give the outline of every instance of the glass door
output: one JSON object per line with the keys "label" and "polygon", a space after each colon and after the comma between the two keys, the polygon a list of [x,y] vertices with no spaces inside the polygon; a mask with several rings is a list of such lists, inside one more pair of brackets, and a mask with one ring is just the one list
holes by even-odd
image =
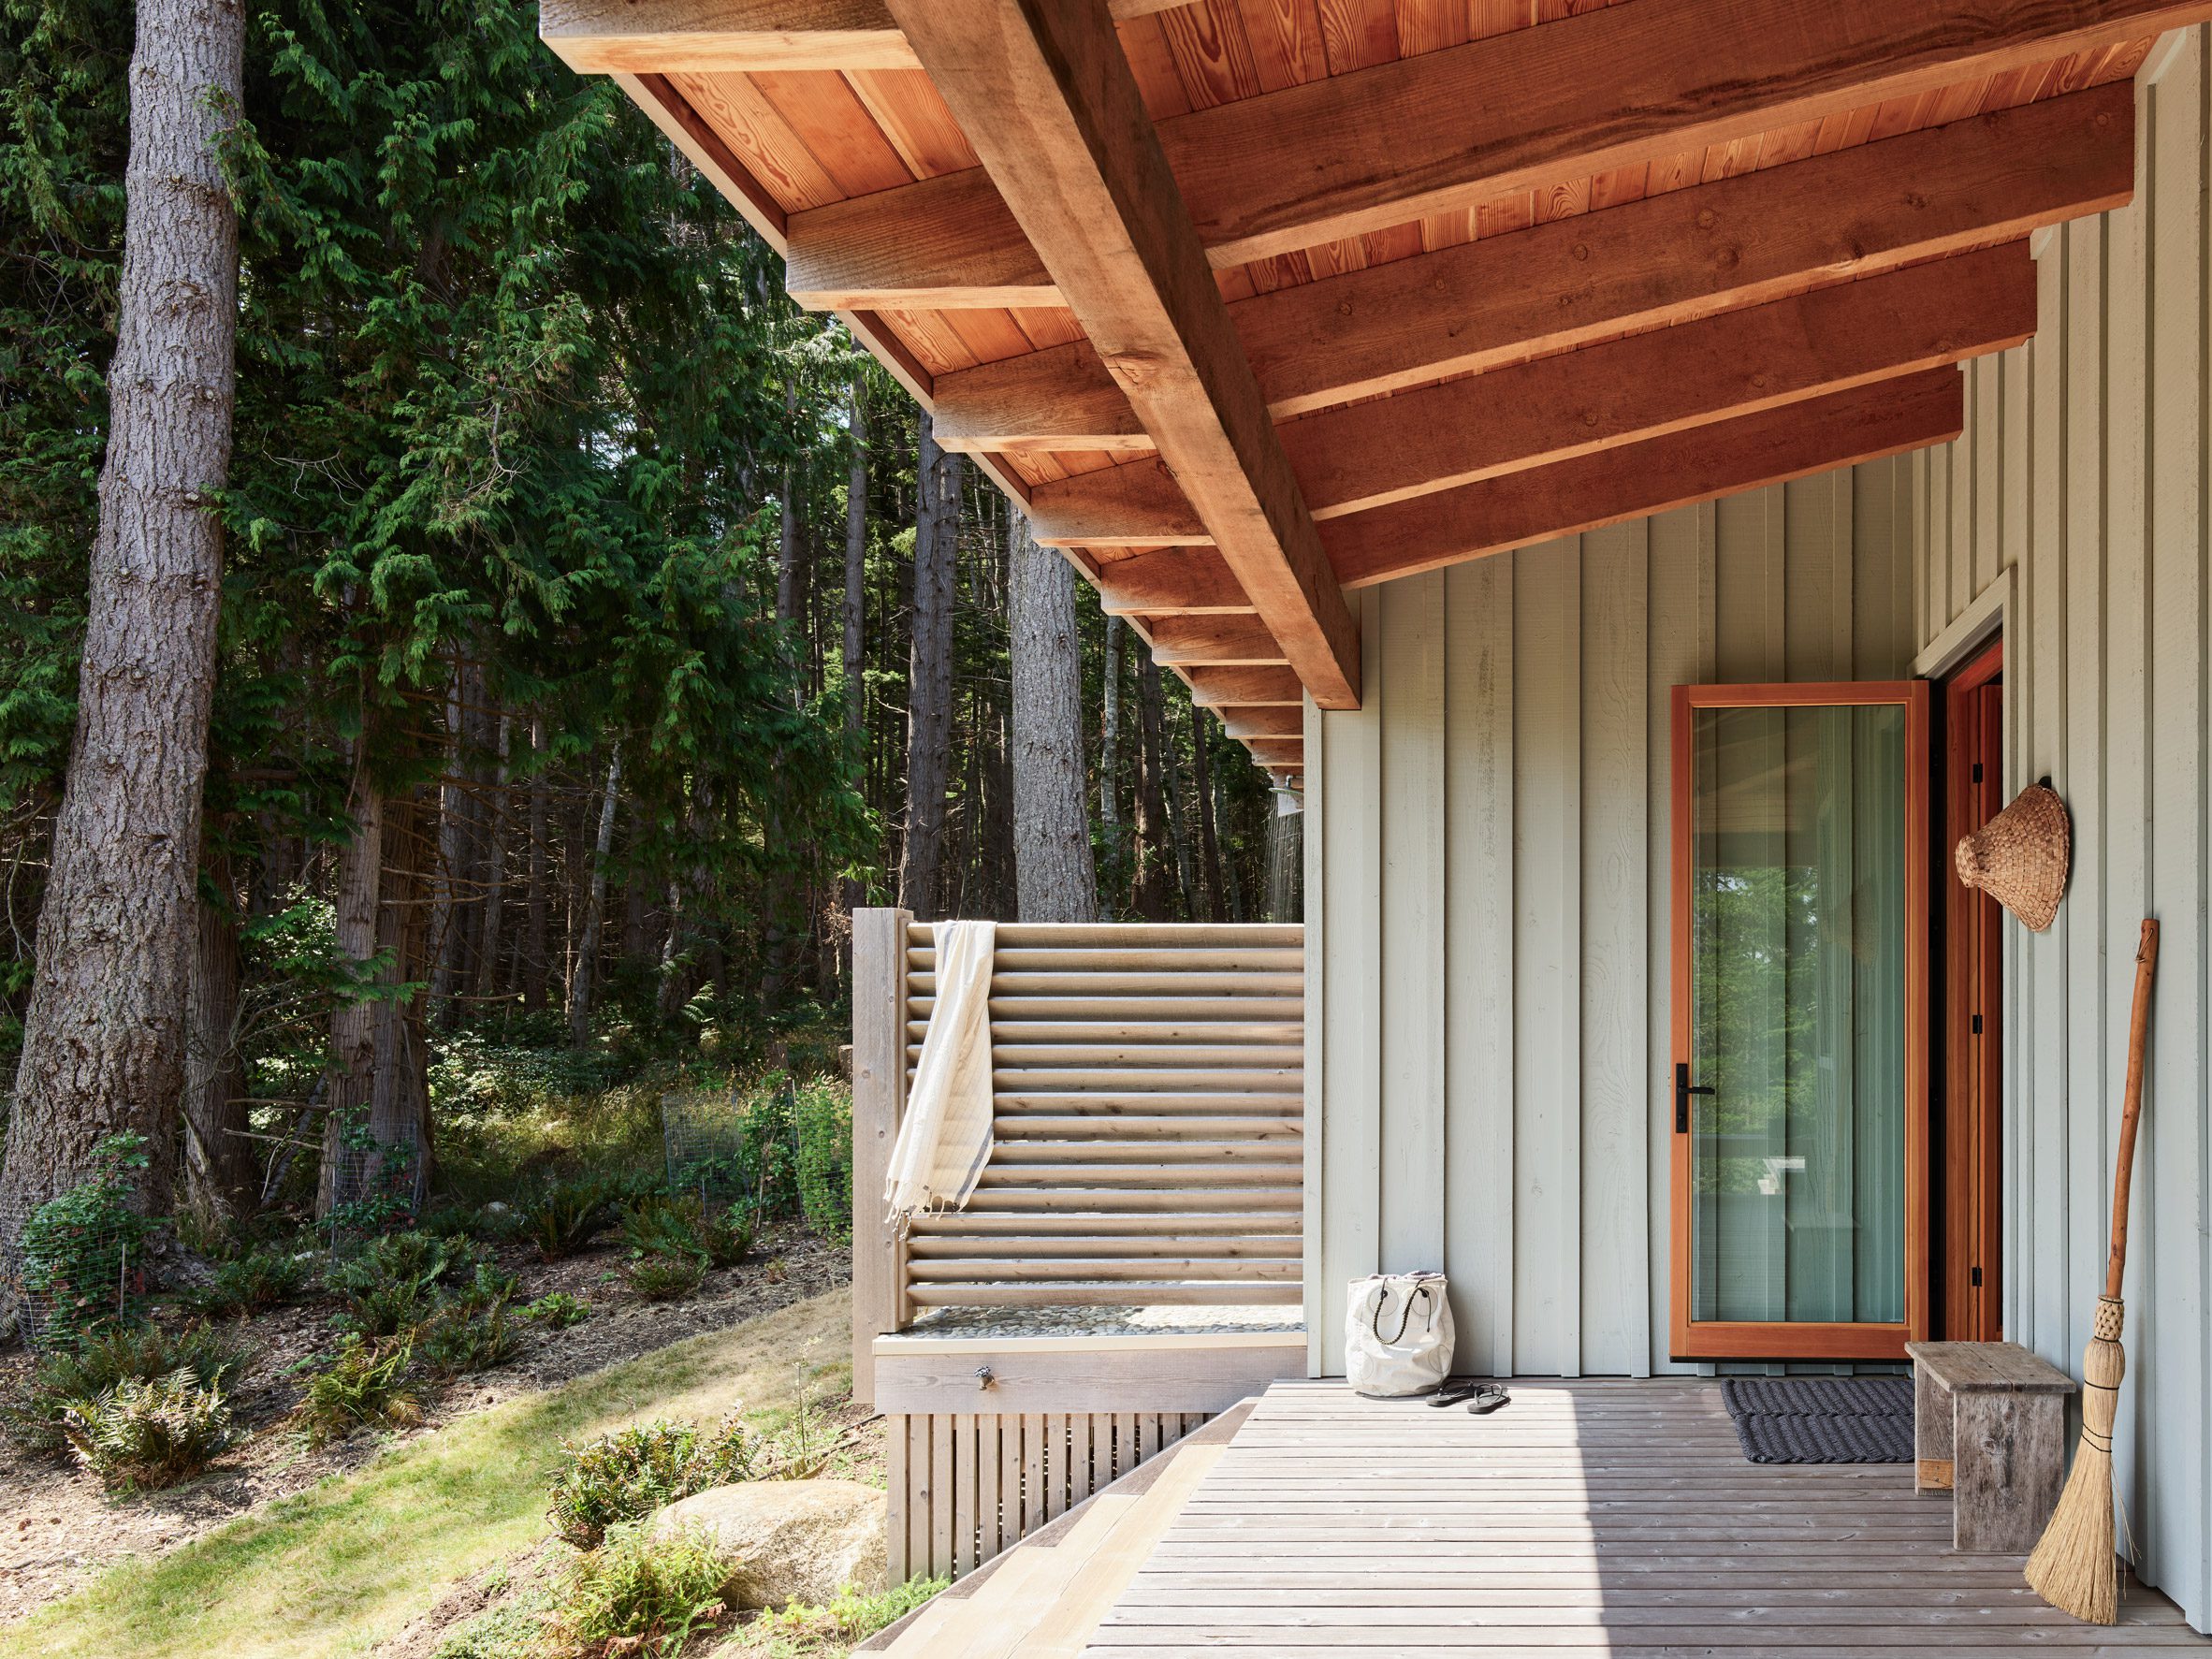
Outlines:
{"label": "glass door", "polygon": [[1673,918],[1672,1354],[1681,1359],[1901,1359],[1903,1342],[1928,1334],[1928,689],[1925,681],[1677,687],[1674,700]]}

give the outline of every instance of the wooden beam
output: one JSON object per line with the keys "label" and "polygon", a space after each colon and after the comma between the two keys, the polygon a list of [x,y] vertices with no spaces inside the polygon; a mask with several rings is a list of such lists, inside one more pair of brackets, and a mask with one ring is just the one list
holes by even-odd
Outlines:
{"label": "wooden beam", "polygon": [[1035,0],[890,0],[891,8],[978,154],[1203,522],[1215,546],[1290,664],[1323,707],[1357,706],[1361,666],[1357,626],[1338,589],[1121,47],[1102,1],[1057,7]]}
{"label": "wooden beam", "polygon": [[1245,746],[1252,753],[1256,761],[1271,769],[1281,768],[1296,771],[1302,769],[1303,755],[1302,738],[1263,737],[1245,740]]}
{"label": "wooden beam", "polygon": [[1186,669],[1208,666],[1284,666],[1284,653],[1266,628],[1255,618],[1247,617],[1168,617],[1147,625],[1155,661],[1163,667]]}
{"label": "wooden beam", "polygon": [[[579,72],[720,73],[803,70],[830,71],[920,68],[920,61],[882,0],[541,0],[541,37],[572,68]],[[1187,0],[1112,0],[1113,14],[1122,20],[1149,16]]]}
{"label": "wooden beam", "polygon": [[[2024,240],[1608,342],[1307,415],[1277,428],[1303,498],[1318,520],[1447,488],[2007,349],[2030,338],[2037,323],[2037,276]],[[1065,546],[1197,546],[1205,533],[1170,473],[1140,460],[1036,487],[1029,510],[1041,542]]]}
{"label": "wooden beam", "polygon": [[1288,668],[1215,667],[1193,667],[1185,673],[1194,703],[1203,707],[1255,706],[1301,707],[1302,703],[1302,689]]}
{"label": "wooden beam", "polygon": [[1100,563],[1096,579],[1104,613],[1124,616],[1252,615],[1256,608],[1220,554],[1211,547],[1171,547]]}
{"label": "wooden beam", "polygon": [[[1797,0],[1639,0],[1162,120],[1158,131],[1214,265],[1223,269],[1613,169],[1645,164],[1735,138],[2154,35],[2212,15],[2212,0],[1832,0],[1814,7]],[[866,278],[854,258],[832,262],[851,286],[803,300],[825,309],[852,304],[943,307],[951,298],[900,285],[901,240],[919,231],[936,238],[950,268],[970,259],[1008,271],[1026,257],[1017,225],[953,192],[946,176],[859,197],[835,223],[839,233],[887,261],[881,282]],[[1026,304],[1051,305],[1058,297],[1041,259],[1027,252]],[[794,294],[815,285],[801,274]]]}
{"label": "wooden beam", "polygon": [[1266,706],[1240,707],[1222,708],[1219,715],[1228,735],[1240,740],[1265,737],[1302,735],[1302,710]]}
{"label": "wooden beam", "polygon": [[[2025,237],[2035,228],[2125,204],[2134,182],[2132,85],[2124,82],[1822,155],[1236,301],[1230,313],[1276,417],[1593,342],[1623,332],[1681,324],[1944,255]],[[1129,450],[1149,441],[1088,342],[1078,342],[938,377],[937,427],[947,447],[979,452],[1011,446]]]}
{"label": "wooden beam", "polygon": [[1332,521],[1322,529],[1334,565],[1346,587],[1368,585],[1666,510],[1946,441],[1963,430],[1963,376],[1956,369],[1940,369],[1484,482]]}

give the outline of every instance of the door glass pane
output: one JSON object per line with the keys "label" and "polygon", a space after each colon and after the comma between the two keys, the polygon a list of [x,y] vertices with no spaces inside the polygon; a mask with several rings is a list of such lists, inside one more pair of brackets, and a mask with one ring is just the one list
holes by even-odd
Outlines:
{"label": "door glass pane", "polygon": [[1899,1322],[1905,1317],[1905,709],[1890,706],[1699,709],[1693,712],[1692,1081],[1716,1092],[1692,1099],[1693,1317],[1704,1321]]}

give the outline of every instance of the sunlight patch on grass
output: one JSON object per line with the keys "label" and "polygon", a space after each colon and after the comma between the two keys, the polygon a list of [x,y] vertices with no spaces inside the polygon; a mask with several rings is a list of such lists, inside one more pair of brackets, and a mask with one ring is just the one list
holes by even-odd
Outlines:
{"label": "sunlight patch on grass", "polygon": [[475,1414],[388,1451],[354,1474],[330,1478],[156,1560],[124,1562],[81,1591],[4,1633],[10,1659],[198,1656],[269,1659],[363,1653],[430,1608],[448,1585],[531,1546],[546,1534],[546,1486],[561,1443],[658,1416],[711,1421],[733,1409],[785,1415],[807,1394],[849,1385],[850,1293],[841,1288]]}

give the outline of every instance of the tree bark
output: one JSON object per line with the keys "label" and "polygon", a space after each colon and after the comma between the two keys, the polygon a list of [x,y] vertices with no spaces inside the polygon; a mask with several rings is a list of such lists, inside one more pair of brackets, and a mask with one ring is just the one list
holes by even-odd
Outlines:
{"label": "tree bark", "polygon": [[457,660],[449,676],[444,715],[446,743],[443,776],[437,793],[437,855],[433,878],[429,937],[435,955],[430,989],[431,1002],[442,1025],[451,1026],[454,1011],[453,997],[461,982],[461,951],[460,893],[467,858],[467,793],[464,766],[463,714],[464,673]]}
{"label": "tree bark", "polygon": [[1168,720],[1163,689],[1155,664],[1151,696],[1162,726],[1159,748],[1164,759],[1166,822],[1174,857],[1182,903],[1180,909],[1185,919],[1197,919],[1201,905],[1190,846],[1180,748],[1174,729]]}
{"label": "tree bark", "polygon": [[126,1129],[147,1135],[154,1156],[143,1197],[156,1208],[166,1203],[173,1131],[184,1078],[187,996],[196,922],[196,873],[224,544],[210,497],[226,479],[234,402],[239,230],[215,149],[242,96],[243,7],[233,0],[139,0],[129,78],[129,143],[116,347],[109,371],[109,433],[100,474],[75,740],[55,830],[0,1187],[0,1251],[7,1251],[31,1211],[86,1177],[104,1137]]}
{"label": "tree bark", "polygon": [[912,637],[910,674],[906,830],[899,874],[899,904],[921,919],[936,919],[942,907],[942,866],[953,713],[953,618],[961,500],[962,458],[938,448],[926,411],[920,415]]}
{"label": "tree bark", "polygon": [[866,702],[865,674],[865,635],[866,565],[869,458],[867,450],[865,370],[854,368],[850,410],[851,459],[848,487],[843,607],[843,647],[846,687],[846,729],[857,743],[864,733]]}
{"label": "tree bark", "polygon": [[1302,921],[1302,811],[1283,812],[1284,800],[1277,796],[1268,826],[1268,920],[1276,924]]}
{"label": "tree bark", "polygon": [[590,1005],[607,889],[607,865],[612,845],[620,771],[620,751],[618,744],[610,754],[589,873],[589,889],[579,933],[576,956],[570,982],[567,1015],[572,1044],[581,1049],[589,1044]]}
{"label": "tree bark", "polygon": [[549,824],[549,785],[546,770],[546,735],[543,717],[532,717],[531,735],[533,766],[529,787],[529,844],[527,860],[525,932],[518,968],[525,1008],[534,1010],[546,1007],[549,967],[549,907],[546,888]]}
{"label": "tree bark", "polygon": [[480,942],[476,962],[475,993],[482,997],[495,996],[501,988],[499,967],[503,924],[504,880],[509,799],[509,766],[512,716],[503,710],[498,717],[496,735],[496,768],[485,849],[486,890],[481,914]]}
{"label": "tree bark", "polygon": [[241,1133],[247,1127],[244,1069],[237,1047],[240,980],[240,935],[229,860],[218,851],[210,861],[210,879],[217,893],[214,903],[202,896],[197,911],[195,957],[188,1001],[189,1028],[183,1116],[186,1201],[195,1213],[216,1223],[235,1217],[252,1200],[255,1183],[251,1142]]}
{"label": "tree bark", "polygon": [[[339,954],[357,964],[366,964],[376,953],[385,849],[385,798],[367,764],[368,735],[357,739],[357,756],[347,808],[356,827],[339,855],[334,908],[335,944]],[[353,1196],[340,1188],[345,1130],[367,1114],[374,1085],[377,1004],[363,999],[341,1001],[331,1018],[332,1070],[324,1123],[323,1152],[316,1206],[318,1217]]]}
{"label": "tree bark", "polygon": [[1014,509],[1009,520],[1010,657],[1011,670],[1013,831],[1018,914],[1023,922],[1092,923],[1098,919],[1097,881],[1087,813],[1083,743],[1082,677],[1073,571],[1058,550],[1039,546],[1027,516]]}
{"label": "tree bark", "polygon": [[1120,719],[1120,673],[1122,618],[1110,614],[1105,619],[1104,664],[1102,674],[1102,707],[1099,793],[1100,822],[1112,831],[1118,827],[1117,754]]}
{"label": "tree bark", "polygon": [[1148,922],[1165,922],[1170,916],[1163,862],[1166,812],[1162,791],[1160,691],[1157,665],[1148,653],[1138,653],[1137,784],[1135,796],[1132,897],[1140,915]]}
{"label": "tree bark", "polygon": [[1217,923],[1227,920],[1209,754],[1210,741],[1209,716],[1194,704],[1191,709],[1193,743],[1193,789],[1199,817],[1201,859],[1208,919]]}

